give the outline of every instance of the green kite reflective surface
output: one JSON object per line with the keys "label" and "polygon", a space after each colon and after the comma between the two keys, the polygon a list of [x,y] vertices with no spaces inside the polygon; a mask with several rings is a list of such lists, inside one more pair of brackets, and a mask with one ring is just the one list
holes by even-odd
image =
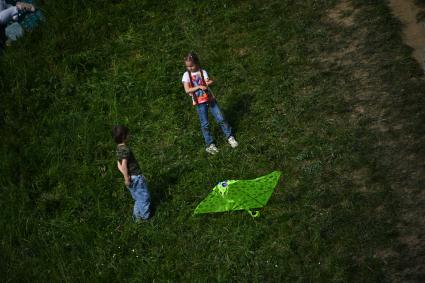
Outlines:
{"label": "green kite reflective surface", "polygon": [[279,171],[275,171],[267,175],[251,180],[230,180],[218,183],[213,189],[213,190],[195,209],[194,214],[221,212],[235,210],[246,210],[254,217],[260,215],[257,213],[252,213],[250,209],[257,209],[266,205],[276,186],[282,173]]}

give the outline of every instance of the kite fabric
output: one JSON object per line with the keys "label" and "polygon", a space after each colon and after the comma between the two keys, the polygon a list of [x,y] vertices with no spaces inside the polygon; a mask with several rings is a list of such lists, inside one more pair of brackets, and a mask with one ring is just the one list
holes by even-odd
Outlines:
{"label": "kite fabric", "polygon": [[214,187],[212,192],[197,206],[194,212],[194,215],[198,214],[220,212],[236,210],[246,210],[251,216],[255,217],[259,216],[259,211],[252,213],[251,209],[261,208],[266,205],[276,186],[282,173],[279,171],[275,171],[267,175],[251,180],[231,180],[220,182]]}

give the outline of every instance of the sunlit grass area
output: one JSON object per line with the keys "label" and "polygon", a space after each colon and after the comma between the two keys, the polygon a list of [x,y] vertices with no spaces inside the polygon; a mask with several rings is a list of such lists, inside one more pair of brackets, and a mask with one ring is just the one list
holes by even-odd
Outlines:
{"label": "sunlit grass area", "polygon": [[[0,60],[1,160],[0,277],[12,282],[32,281],[45,282],[101,281],[160,282],[382,282],[390,262],[383,261],[379,252],[394,247],[396,236],[395,226],[399,195],[391,186],[385,155],[377,147],[384,138],[372,128],[373,118],[355,115],[358,95],[364,92],[355,71],[364,67],[353,52],[343,56],[354,58],[349,65],[339,64],[338,53],[358,34],[363,34],[360,53],[374,60],[366,71],[386,89],[391,89],[388,108],[419,113],[423,100],[419,95],[425,84],[419,80],[407,84],[407,78],[418,77],[420,69],[400,42],[398,22],[394,20],[384,2],[352,1],[360,9],[354,26],[342,27],[326,18],[338,1],[278,1],[129,1],[48,1],[44,7],[47,21],[8,50]],[[240,146],[234,150],[226,143],[217,125],[212,123],[220,154],[209,157],[205,151],[197,115],[182,87],[183,56],[192,49],[199,54],[204,67],[216,82],[213,88],[222,109],[235,131]],[[275,192],[259,218],[253,218],[243,211],[193,216],[193,210],[219,181],[230,179],[251,179],[275,170],[283,171],[283,175]],[[132,137],[130,144],[148,181],[155,213],[151,220],[136,225],[131,219],[132,201],[116,165],[111,129],[114,124],[128,124]],[[418,129],[424,115],[418,114],[409,129]],[[396,90],[402,88],[412,95],[401,96]],[[371,93],[382,91],[371,84]],[[390,64],[385,56],[395,58]]]}

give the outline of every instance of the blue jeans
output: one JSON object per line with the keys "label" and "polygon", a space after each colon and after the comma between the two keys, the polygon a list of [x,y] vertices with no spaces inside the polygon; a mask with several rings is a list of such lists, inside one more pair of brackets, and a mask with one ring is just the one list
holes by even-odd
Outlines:
{"label": "blue jeans", "polygon": [[[16,7],[7,4],[3,6],[0,2],[0,25],[5,25],[10,21],[12,20],[14,16],[18,15],[18,11]],[[0,0],[0,1],[1,3],[2,1]]]}
{"label": "blue jeans", "polygon": [[145,178],[143,175],[131,175],[131,183],[128,188],[135,202],[133,210],[133,217],[135,220],[144,219],[148,219],[150,215],[150,196]]}
{"label": "blue jeans", "polygon": [[213,139],[211,135],[209,130],[208,113],[208,109],[210,109],[212,114],[217,122],[220,126],[226,138],[232,137],[232,131],[230,125],[226,122],[222,113],[216,101],[215,102],[207,103],[198,104],[196,107],[201,125],[201,129],[206,145],[208,146],[213,143]]}

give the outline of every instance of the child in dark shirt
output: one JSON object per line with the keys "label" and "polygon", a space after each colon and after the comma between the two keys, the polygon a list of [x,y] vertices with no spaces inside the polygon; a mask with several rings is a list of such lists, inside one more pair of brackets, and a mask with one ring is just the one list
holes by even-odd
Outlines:
{"label": "child in dark shirt", "polygon": [[150,196],[145,178],[142,174],[139,165],[127,143],[129,139],[129,131],[128,127],[121,125],[113,126],[112,133],[113,137],[117,145],[116,153],[118,170],[123,174],[125,186],[128,188],[135,202],[133,212],[133,216],[136,221],[141,219],[145,220],[150,217]]}

